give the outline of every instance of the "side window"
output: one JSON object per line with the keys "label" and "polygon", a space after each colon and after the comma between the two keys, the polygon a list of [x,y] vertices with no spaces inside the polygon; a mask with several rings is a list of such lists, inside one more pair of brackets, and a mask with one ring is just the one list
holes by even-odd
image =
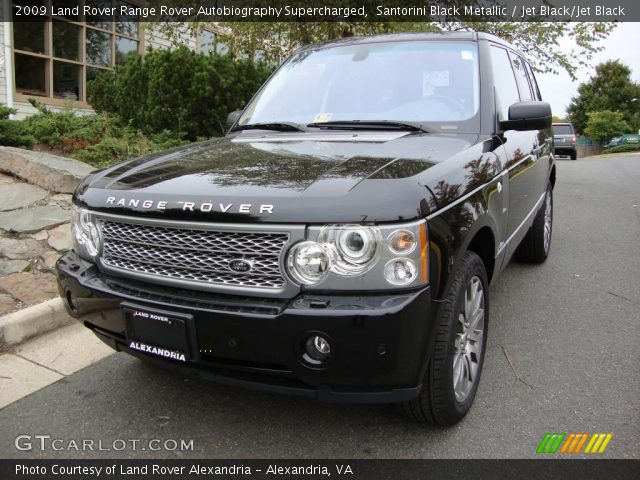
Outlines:
{"label": "side window", "polygon": [[506,120],[508,117],[508,110],[510,105],[519,101],[519,95],[515,77],[507,51],[501,47],[491,46],[491,61],[495,90],[498,100],[499,116],[499,120]]}
{"label": "side window", "polygon": [[529,63],[525,62],[525,64],[529,78],[534,97],[534,99],[539,101],[542,100],[542,99],[537,82],[534,75],[533,71]]}
{"label": "side window", "polygon": [[525,63],[521,57],[512,53],[508,54],[510,55],[518,86],[520,93],[520,99],[523,101],[533,100],[532,90],[527,77]]}

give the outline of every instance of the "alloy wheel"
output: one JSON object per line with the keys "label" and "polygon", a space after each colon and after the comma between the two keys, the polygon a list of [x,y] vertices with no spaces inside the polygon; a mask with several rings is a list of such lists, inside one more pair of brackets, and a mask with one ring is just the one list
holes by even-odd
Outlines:
{"label": "alloy wheel", "polygon": [[455,342],[455,349],[453,359],[452,377],[455,396],[458,402],[462,402],[467,398],[478,378],[480,363],[482,357],[483,339],[485,327],[485,295],[482,283],[478,276],[473,276],[465,289],[463,306],[458,316],[457,330]]}
{"label": "alloy wheel", "polygon": [[549,253],[552,231],[552,217],[553,213],[552,208],[552,200],[551,193],[547,192],[545,205],[544,220],[544,247],[545,253]]}

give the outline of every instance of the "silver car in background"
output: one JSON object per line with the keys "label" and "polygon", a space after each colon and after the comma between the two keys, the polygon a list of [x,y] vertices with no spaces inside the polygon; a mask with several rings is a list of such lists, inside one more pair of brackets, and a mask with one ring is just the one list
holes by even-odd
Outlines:
{"label": "silver car in background", "polygon": [[577,136],[574,127],[571,123],[553,123],[552,127],[554,135],[554,155],[559,156],[569,156],[573,160],[577,160],[577,148],[576,150]]}

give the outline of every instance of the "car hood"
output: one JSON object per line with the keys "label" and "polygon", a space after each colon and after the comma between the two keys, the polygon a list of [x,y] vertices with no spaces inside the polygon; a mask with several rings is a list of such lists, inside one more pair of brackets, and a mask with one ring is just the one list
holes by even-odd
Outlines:
{"label": "car hood", "polygon": [[426,216],[436,203],[429,186],[438,180],[427,175],[432,167],[468,149],[478,142],[478,136],[471,134],[436,134],[389,131],[368,132],[350,131],[323,132],[314,133],[274,133],[244,132],[239,135],[191,145],[131,160],[96,173],[81,184],[76,193],[76,202],[96,210],[117,214],[149,216],[183,220],[203,220],[219,222],[275,222],[282,223],[375,222],[407,220]]}

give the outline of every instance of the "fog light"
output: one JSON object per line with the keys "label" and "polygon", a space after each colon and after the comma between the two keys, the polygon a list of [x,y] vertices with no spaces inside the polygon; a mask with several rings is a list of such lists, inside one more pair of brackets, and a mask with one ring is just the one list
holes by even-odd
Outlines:
{"label": "fog light", "polygon": [[331,348],[328,340],[322,336],[316,335],[308,337],[308,338],[305,344],[305,352],[303,355],[304,360],[314,365],[320,365],[328,359],[331,353]]}

